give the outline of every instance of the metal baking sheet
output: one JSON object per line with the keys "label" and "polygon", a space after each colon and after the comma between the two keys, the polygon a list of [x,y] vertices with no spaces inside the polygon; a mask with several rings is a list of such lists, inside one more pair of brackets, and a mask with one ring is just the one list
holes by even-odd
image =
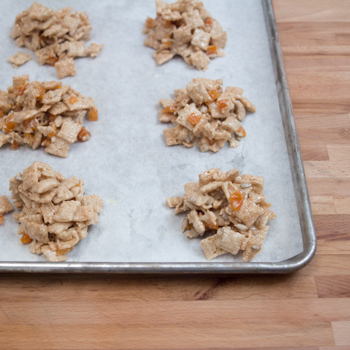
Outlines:
{"label": "metal baking sheet", "polygon": [[[153,50],[142,45],[145,37],[142,33],[145,18],[155,16],[154,0],[122,1],[78,1],[62,2],[43,0],[42,4],[56,8],[72,6],[74,10],[87,11],[93,27],[92,42],[105,44],[103,51],[96,59],[76,59],[77,76],[63,79],[63,85],[70,85],[84,95],[93,97],[99,110],[100,119],[97,123],[85,122],[92,133],[90,141],[83,144],[74,144],[66,160],[45,154],[42,150],[33,151],[24,147],[14,152],[8,147],[0,150],[0,194],[8,194],[8,179],[36,160],[46,162],[66,176],[76,176],[84,178],[86,194],[98,193],[104,201],[104,210],[100,216],[100,222],[91,229],[87,238],[79,243],[65,263],[47,263],[44,257],[30,254],[27,246],[21,244],[16,234],[18,226],[10,214],[5,216],[5,222],[0,228],[0,272],[81,272],[128,273],[284,273],[293,271],[307,264],[315,253],[316,241],[304,172],[278,39],[271,1],[240,0],[204,1],[206,7],[229,34],[225,57],[212,60],[207,71],[202,72],[188,66],[179,57],[158,68],[152,57]],[[180,230],[182,218],[165,206],[165,197],[183,194],[183,184],[197,180],[198,174],[212,167],[219,167],[225,171],[236,168],[242,173],[260,175],[265,178],[265,193],[278,217],[272,222],[262,251],[251,263],[242,263],[240,254],[234,257],[228,254],[206,263],[198,239],[189,240]],[[200,152],[197,148],[167,147],[161,132],[168,126],[158,121],[158,98],[171,97],[173,89],[185,87],[193,77],[221,78],[226,85],[244,87],[245,94],[257,107],[257,112],[247,116],[243,124],[247,132],[247,137],[236,150],[225,147],[216,154]],[[15,70],[5,59],[19,50],[8,35],[16,15],[31,5],[31,0],[14,1],[6,0],[0,5],[7,15],[0,24],[0,38],[3,45],[0,66],[0,89],[6,89],[14,75],[30,74],[31,80],[56,80],[55,68],[46,66],[40,67],[35,59]]]}

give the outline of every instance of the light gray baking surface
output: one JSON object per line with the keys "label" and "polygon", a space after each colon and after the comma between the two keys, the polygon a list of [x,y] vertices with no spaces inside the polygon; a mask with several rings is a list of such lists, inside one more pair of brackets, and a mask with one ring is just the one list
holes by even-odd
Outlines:
{"label": "light gray baking surface", "polygon": [[[104,209],[100,216],[100,222],[92,227],[87,238],[79,243],[69,255],[69,262],[206,262],[198,239],[191,240],[181,233],[182,215],[176,216],[164,203],[167,196],[183,195],[183,184],[198,180],[198,174],[212,167],[220,167],[224,172],[236,167],[243,173],[258,175],[265,177],[265,193],[278,217],[272,222],[262,251],[253,261],[278,262],[294,256],[303,250],[301,233],[286,145],[283,130],[261,3],[255,0],[237,0],[203,1],[206,7],[228,33],[228,40],[225,57],[212,60],[206,73],[187,66],[180,57],[158,67],[152,57],[154,50],[143,46],[145,37],[142,33],[145,17],[155,17],[155,6],[153,0],[125,1],[111,1],[40,1],[45,5],[57,9],[71,5],[74,10],[87,11],[93,28],[91,42],[106,45],[96,59],[84,58],[76,60],[77,76],[63,79],[63,83],[94,99],[99,112],[98,123],[84,122],[92,134],[90,141],[72,145],[68,158],[62,159],[47,154],[41,149],[35,151],[21,146],[16,152],[7,146],[0,149],[0,195],[8,193],[8,180],[36,160],[46,162],[66,176],[76,176],[84,179],[86,194],[97,193],[104,201]],[[158,99],[172,96],[173,89],[185,87],[193,77],[222,78],[225,86],[236,86],[244,88],[245,94],[257,107],[257,113],[248,115],[243,123],[248,135],[238,148],[232,149],[226,146],[217,153],[201,153],[198,148],[166,147],[162,131],[169,126],[158,121]],[[16,15],[31,5],[32,1],[18,1],[2,0],[0,9],[6,14],[0,23],[0,40],[2,44],[0,66],[0,89],[5,90],[12,82],[12,76],[29,73],[31,80],[57,80],[55,67],[39,66],[32,52],[24,48],[20,50],[32,55],[33,59],[16,70],[5,59],[19,51],[9,36]],[[0,227],[0,261],[45,261],[44,257],[30,254],[27,246],[21,244],[17,233],[18,225],[9,213]],[[241,255],[234,257],[228,254],[213,260],[217,262],[241,261]]]}

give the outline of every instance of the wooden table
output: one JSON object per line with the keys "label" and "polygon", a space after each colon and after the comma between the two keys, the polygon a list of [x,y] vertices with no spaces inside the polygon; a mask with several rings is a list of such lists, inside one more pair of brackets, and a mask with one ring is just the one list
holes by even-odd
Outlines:
{"label": "wooden table", "polygon": [[307,267],[291,275],[275,276],[238,276],[220,277],[200,276],[176,277],[53,275],[0,275],[0,349],[218,349],[247,348],[251,349],[340,350],[350,349],[350,121],[350,0],[275,0],[274,5],[308,182],[318,240],[318,250],[315,258]]}

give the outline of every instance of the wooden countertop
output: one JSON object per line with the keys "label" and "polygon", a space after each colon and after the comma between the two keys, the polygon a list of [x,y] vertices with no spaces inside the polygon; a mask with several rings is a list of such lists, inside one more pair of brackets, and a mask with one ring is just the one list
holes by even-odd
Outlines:
{"label": "wooden countertop", "polygon": [[350,350],[350,118],[350,0],[275,0],[274,5],[308,182],[318,240],[318,249],[314,260],[305,268],[291,275],[273,276],[240,276],[218,277],[204,276],[176,277],[60,275],[0,275],[0,349],[232,349],[335,350]]}

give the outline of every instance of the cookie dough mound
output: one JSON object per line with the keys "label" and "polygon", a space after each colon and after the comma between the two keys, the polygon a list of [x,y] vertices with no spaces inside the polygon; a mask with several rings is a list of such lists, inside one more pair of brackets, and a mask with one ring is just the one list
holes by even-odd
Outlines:
{"label": "cookie dough mound", "polygon": [[172,122],[174,127],[164,130],[165,139],[168,146],[177,145],[182,145],[186,147],[193,147],[196,143],[202,152],[208,151],[217,152],[228,142],[230,147],[234,148],[238,146],[241,139],[246,137],[246,132],[242,125],[243,120],[246,116],[247,112],[255,112],[256,110],[254,105],[242,95],[244,90],[236,87],[227,87],[223,92],[222,85],[223,83],[221,79],[215,80],[200,78],[195,78],[187,85],[185,89],[179,89],[175,90],[175,100],[166,98],[158,101],[164,107],[159,113],[160,122]]}
{"label": "cookie dough mound", "polygon": [[102,212],[103,203],[97,194],[84,195],[84,181],[75,177],[66,178],[47,164],[39,162],[35,162],[21,173],[10,179],[10,188],[15,206],[22,211],[13,215],[19,224],[18,234],[22,236],[20,241],[25,244],[30,244],[30,251],[34,254],[43,254],[49,261],[58,262],[67,260],[67,254],[73,250],[76,244],[87,236],[89,226],[98,223],[98,215]]}
{"label": "cookie dough mound", "polygon": [[[33,51],[40,65],[49,64],[56,67],[57,72],[60,79],[70,75],[75,75],[75,70],[73,58],[90,56],[95,58],[104,45],[92,44],[86,49],[84,40],[89,40],[92,27],[86,12],[79,12],[73,13],[71,7],[65,8],[55,11],[36,2],[35,1],[28,10],[24,11],[16,17],[15,24],[11,31],[10,36],[14,39],[17,46],[22,47],[24,46]],[[72,60],[63,64],[59,61],[65,61],[67,58]],[[62,68],[62,65],[69,67]]]}
{"label": "cookie dough mound", "polygon": [[271,204],[267,202],[263,192],[264,180],[261,176],[245,175],[239,176],[239,171],[234,169],[224,173],[219,168],[213,168],[199,175],[199,182],[185,184],[185,197],[171,197],[166,199],[167,206],[175,209],[175,213],[188,212],[182,223],[182,230],[190,238],[202,237],[206,233],[212,234],[200,242],[206,258],[210,260],[220,255],[228,253],[235,255],[241,250],[243,251],[243,261],[247,262],[253,259],[261,250],[269,228],[268,221],[276,218],[276,214],[270,210]]}
{"label": "cookie dough mound", "polygon": [[26,145],[34,149],[43,146],[46,152],[61,157],[67,157],[71,144],[78,141],[82,142],[86,141],[90,138],[91,134],[83,125],[84,116],[88,113],[90,120],[97,121],[98,112],[92,98],[86,98],[78,92],[74,90],[69,86],[62,86],[62,83],[58,81],[34,82],[29,83],[29,75],[21,75],[13,78],[13,85],[7,88],[7,92],[0,90],[0,129],[6,134],[0,134],[0,147],[7,143],[11,143],[12,148],[15,150],[21,145]]}
{"label": "cookie dough mound", "polygon": [[161,65],[168,61],[176,55],[180,55],[185,61],[189,65],[195,66],[198,70],[206,70],[211,59],[224,56],[223,48],[225,47],[227,40],[227,33],[222,28],[218,21],[212,18],[209,12],[204,8],[203,3],[197,0],[179,0],[171,5],[161,1],[156,1],[156,11],[157,15],[155,19],[147,18],[144,34],[149,34],[143,44],[156,50],[153,56],[157,63]]}

